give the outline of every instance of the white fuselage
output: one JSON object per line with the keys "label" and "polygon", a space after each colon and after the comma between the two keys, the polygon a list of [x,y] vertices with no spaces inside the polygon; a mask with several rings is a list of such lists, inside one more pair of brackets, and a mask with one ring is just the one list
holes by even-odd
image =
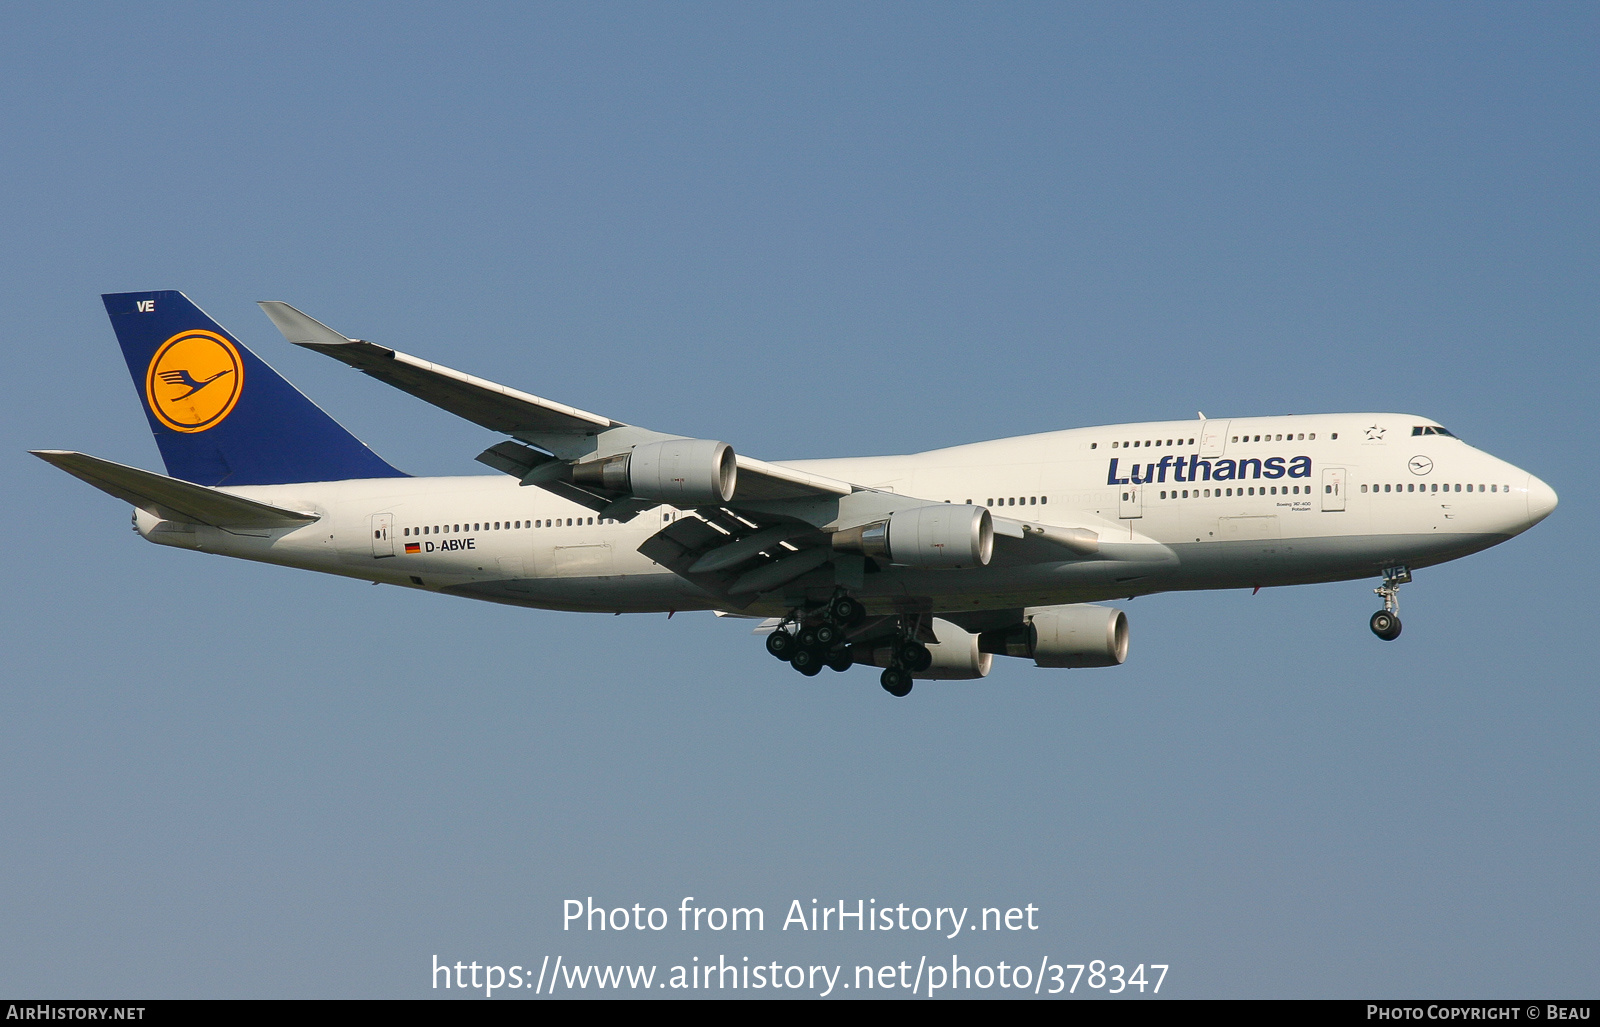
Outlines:
{"label": "white fuselage", "polygon": [[[1096,532],[1109,559],[1077,559],[1053,550],[1043,559],[998,549],[990,566],[967,570],[912,570],[895,566],[867,576],[857,590],[870,607],[885,609],[911,595],[932,603],[936,611],[1001,609],[1096,601],[1162,591],[1280,585],[1376,576],[1392,565],[1415,568],[1460,557],[1506,540],[1540,521],[1556,504],[1555,492],[1534,476],[1446,434],[1412,435],[1414,429],[1437,430],[1436,422],[1412,415],[1367,413],[1157,422],[1065,430],[899,456],[797,461],[785,464],[905,498],[989,506],[996,517]],[[319,521],[299,528],[238,532],[176,524],[139,513],[135,527],[152,542],[519,605],[576,610],[638,612],[715,608],[725,604],[637,552],[638,546],[681,513],[664,506],[619,523],[505,474],[478,477],[396,478],[230,488],[223,491],[319,515]],[[745,612],[783,613],[789,599],[764,595]],[[823,528],[830,515],[824,503],[812,520]]]}

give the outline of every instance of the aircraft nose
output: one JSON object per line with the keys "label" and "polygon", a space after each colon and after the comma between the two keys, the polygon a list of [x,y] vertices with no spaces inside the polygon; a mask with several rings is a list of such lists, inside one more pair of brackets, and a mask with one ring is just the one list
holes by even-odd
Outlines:
{"label": "aircraft nose", "polygon": [[1558,496],[1550,486],[1535,476],[1529,474],[1527,490],[1529,525],[1537,523],[1549,515],[1558,504]]}

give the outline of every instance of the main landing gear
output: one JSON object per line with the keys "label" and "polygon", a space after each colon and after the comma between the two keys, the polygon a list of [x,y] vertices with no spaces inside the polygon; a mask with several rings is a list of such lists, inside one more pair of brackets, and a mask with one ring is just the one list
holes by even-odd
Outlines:
{"label": "main landing gear", "polygon": [[850,645],[844,636],[847,630],[857,626],[867,618],[861,602],[840,591],[826,606],[808,613],[797,609],[767,637],[766,648],[773,656],[788,663],[805,676],[815,676],[825,667],[840,673],[847,670],[855,663]]}
{"label": "main landing gear", "polygon": [[883,671],[880,677],[880,685],[891,695],[903,697],[909,694],[913,685],[913,674],[928,669],[934,660],[930,649],[913,637],[902,637],[895,645],[891,666]]}
{"label": "main landing gear", "polygon": [[1384,583],[1373,591],[1383,599],[1384,609],[1373,614],[1370,620],[1370,628],[1377,637],[1386,641],[1391,641],[1399,637],[1402,627],[1398,612],[1398,587],[1412,580],[1409,570],[1404,565],[1384,569]]}
{"label": "main landing gear", "polygon": [[[841,673],[856,663],[853,644],[846,637],[849,631],[862,625],[868,619],[865,609],[859,600],[840,590],[825,606],[794,610],[766,639],[767,651],[806,676],[815,676],[825,667]],[[932,651],[916,638],[916,625],[903,618],[897,626],[890,666],[881,673],[880,683],[885,690],[896,697],[907,696],[912,689],[914,674],[927,670],[933,663]]]}

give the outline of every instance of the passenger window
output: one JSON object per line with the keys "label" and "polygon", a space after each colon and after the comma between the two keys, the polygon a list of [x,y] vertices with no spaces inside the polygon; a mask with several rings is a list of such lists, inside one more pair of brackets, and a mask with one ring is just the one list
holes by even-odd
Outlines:
{"label": "passenger window", "polygon": [[1040,504],[1043,505],[1047,504],[1048,500],[1048,496],[1040,496]]}
{"label": "passenger window", "polygon": [[1029,505],[1037,505],[1037,497],[1029,497]]}
{"label": "passenger window", "polygon": [[1093,450],[1097,448],[1097,443],[1091,443],[1090,447],[1092,451]]}
{"label": "passenger window", "polygon": [[1111,444],[1111,448],[1115,449],[1119,447],[1119,443],[1114,440]]}

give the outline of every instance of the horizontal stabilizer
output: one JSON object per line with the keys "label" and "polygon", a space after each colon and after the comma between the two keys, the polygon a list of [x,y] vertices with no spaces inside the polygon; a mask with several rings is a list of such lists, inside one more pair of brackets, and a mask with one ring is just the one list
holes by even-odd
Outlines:
{"label": "horizontal stabilizer", "polygon": [[80,453],[68,451],[32,451],[34,455],[105,492],[163,519],[208,525],[223,528],[257,528],[298,526],[318,520],[318,515],[275,507],[188,482]]}

